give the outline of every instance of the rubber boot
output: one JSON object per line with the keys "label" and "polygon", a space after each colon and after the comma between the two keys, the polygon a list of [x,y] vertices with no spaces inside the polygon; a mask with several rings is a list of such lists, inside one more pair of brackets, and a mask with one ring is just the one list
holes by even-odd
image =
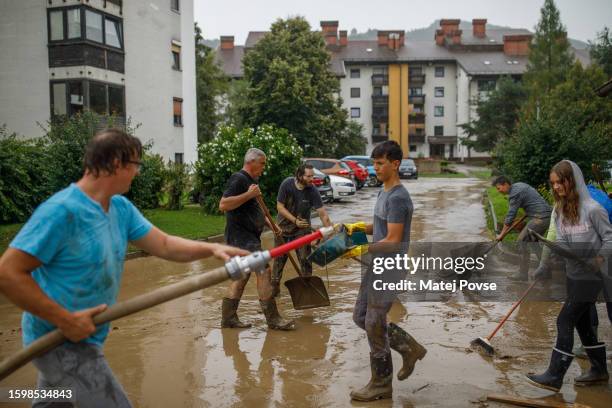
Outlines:
{"label": "rubber boot", "polygon": [[358,390],[353,391],[350,393],[351,399],[359,401],[374,401],[380,399],[392,398],[392,378],[393,370],[391,354],[389,353],[382,357],[375,357],[370,353],[371,379],[366,386]]}
{"label": "rubber boot", "polygon": [[401,354],[403,361],[403,365],[397,375],[398,380],[403,380],[409,377],[413,372],[416,361],[423,359],[427,352],[427,350],[420,344],[408,333],[394,323],[390,323],[388,326],[389,342],[391,348]]}
{"label": "rubber boot", "polygon": [[563,383],[563,379],[574,357],[572,354],[561,352],[554,347],[548,369],[542,374],[537,375],[533,374],[527,375],[526,378],[532,385],[557,392],[561,389]]}
{"label": "rubber boot", "polygon": [[222,303],[222,315],[221,328],[250,328],[251,324],[244,323],[240,321],[237,315],[237,310],[239,305],[240,299],[223,298]]}
{"label": "rubber boot", "polygon": [[278,330],[293,330],[295,329],[293,320],[286,320],[282,318],[279,314],[275,300],[273,299],[266,301],[260,300],[260,304],[263,312],[265,316],[269,329]]}
{"label": "rubber boot", "polygon": [[591,365],[589,371],[575,378],[575,384],[585,386],[600,383],[607,383],[609,379],[609,375],[607,369],[606,352],[605,343],[599,343],[594,346],[585,346],[585,350],[589,358]]}

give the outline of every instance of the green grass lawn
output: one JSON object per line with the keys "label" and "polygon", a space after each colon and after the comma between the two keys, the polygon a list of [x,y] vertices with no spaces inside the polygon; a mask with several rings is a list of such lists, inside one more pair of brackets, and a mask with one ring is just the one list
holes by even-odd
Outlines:
{"label": "green grass lawn", "polygon": [[[200,207],[195,206],[188,206],[178,211],[171,211],[162,209],[148,210],[143,211],[144,216],[160,229],[170,234],[192,239],[204,238],[223,233],[225,226],[225,217],[221,215],[206,215],[202,213]],[[17,233],[23,224],[10,224],[8,225],[0,225],[0,254],[4,252],[13,238]],[[131,245],[128,250],[136,250]]]}
{"label": "green grass lawn", "polygon": [[470,176],[484,180],[490,180],[492,176],[492,173],[490,169],[484,169],[482,170],[475,170],[477,171],[470,170],[469,172]]}
{"label": "green grass lawn", "polygon": [[460,173],[419,173],[419,177],[426,178],[464,178],[469,177],[464,174]]}

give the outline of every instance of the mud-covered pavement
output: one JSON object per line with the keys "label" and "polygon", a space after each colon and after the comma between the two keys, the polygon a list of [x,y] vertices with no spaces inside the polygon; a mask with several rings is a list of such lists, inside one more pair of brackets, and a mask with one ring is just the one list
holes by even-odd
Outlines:
{"label": "mud-covered pavement", "polygon": [[[226,284],[196,293],[114,323],[104,350],[108,361],[136,407],[185,407],[350,406],[349,391],[369,381],[369,351],[365,334],[352,323],[352,311],[360,280],[360,266],[354,261],[340,260],[325,268],[314,269],[328,284],[332,307],[296,312],[284,287],[279,303],[281,314],[296,320],[297,330],[292,332],[268,332],[259,306],[254,282],[248,284],[239,311],[242,320],[253,323],[253,329],[219,329],[220,307]],[[402,383],[394,378],[394,400],[355,405],[409,407],[479,407],[479,397],[491,392],[543,398],[551,393],[527,385],[522,376],[525,372],[542,370],[547,364],[555,334],[555,319],[561,303],[529,302],[521,306],[492,342],[499,355],[492,359],[467,349],[471,339],[488,334],[511,305],[507,303],[469,303],[460,293],[443,303],[395,303],[388,318],[407,330],[429,350],[426,358],[417,364],[414,374]],[[480,241],[488,239],[481,199],[484,182],[474,179],[422,179],[405,182],[415,205],[412,232],[412,241]],[[142,258],[127,262],[120,299],[128,298],[218,266],[218,262],[203,261],[185,265],[171,263],[153,258]],[[612,406],[612,386],[588,388],[573,387],[573,378],[589,363],[579,359],[566,376],[562,395],[564,399],[602,408]],[[370,220],[377,190],[365,188],[352,198],[329,206],[333,222]],[[0,299],[0,360],[21,348],[19,328],[20,311]],[[31,364],[0,383],[0,387],[34,388],[36,372]],[[600,338],[610,344],[612,333],[604,308],[600,307]],[[283,278],[295,277],[295,273],[288,264]],[[400,357],[394,352],[395,374],[401,365]],[[271,247],[271,237],[268,233],[264,246]],[[517,294],[525,288],[517,284]]]}

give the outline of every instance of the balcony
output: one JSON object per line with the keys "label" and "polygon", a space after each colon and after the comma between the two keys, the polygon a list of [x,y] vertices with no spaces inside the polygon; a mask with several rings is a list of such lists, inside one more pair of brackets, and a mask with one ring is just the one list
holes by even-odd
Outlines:
{"label": "balcony", "polygon": [[374,133],[372,135],[372,142],[374,143],[378,143],[383,142],[388,140],[388,134]]}
{"label": "balcony", "polygon": [[388,85],[388,75],[382,74],[373,74],[371,77],[373,87],[374,86],[379,86]]}
{"label": "balcony", "polygon": [[385,110],[378,110],[374,109],[372,113],[372,118],[373,122],[387,122],[388,114],[388,110],[384,109]]}
{"label": "balcony", "polygon": [[372,103],[374,106],[378,106],[382,105],[387,106],[388,104],[388,95],[372,95]]}
{"label": "balcony", "polygon": [[429,136],[427,139],[429,144],[457,144],[457,136]]}
{"label": "balcony", "polygon": [[49,45],[49,67],[61,67],[86,65],[117,72],[124,73],[124,54],[120,51],[114,51],[100,46],[96,46],[86,43],[73,43],[69,44],[57,44]]}
{"label": "balcony", "polygon": [[424,143],[425,141],[425,134],[421,133],[419,134],[413,133],[409,133],[409,137],[408,139],[409,143]]}
{"label": "balcony", "polygon": [[424,124],[425,122],[425,114],[421,112],[413,112],[409,114],[409,124]]}
{"label": "balcony", "polygon": [[413,74],[409,76],[409,80],[408,82],[410,87],[414,86],[423,85],[425,82],[425,74]]}
{"label": "balcony", "polygon": [[425,102],[425,95],[410,95],[409,98],[409,103],[414,104],[424,104]]}

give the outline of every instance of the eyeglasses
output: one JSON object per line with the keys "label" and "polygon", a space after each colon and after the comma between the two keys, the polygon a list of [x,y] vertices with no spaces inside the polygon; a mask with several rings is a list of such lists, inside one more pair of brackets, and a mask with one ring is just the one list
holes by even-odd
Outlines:
{"label": "eyeglasses", "polygon": [[137,165],[138,169],[138,171],[141,171],[142,169],[143,163],[140,161],[136,161],[128,160],[127,163],[129,163]]}

